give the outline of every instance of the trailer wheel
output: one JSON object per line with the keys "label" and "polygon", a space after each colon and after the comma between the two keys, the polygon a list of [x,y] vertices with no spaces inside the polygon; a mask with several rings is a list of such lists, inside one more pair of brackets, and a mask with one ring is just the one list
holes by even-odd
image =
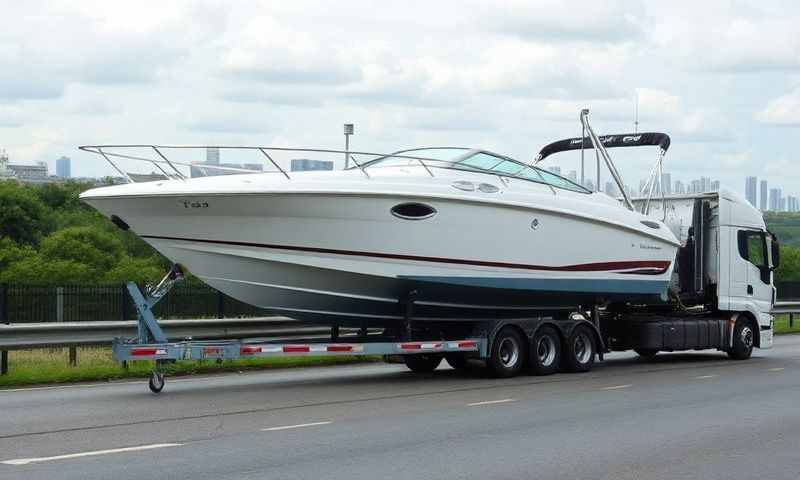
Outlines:
{"label": "trailer wheel", "polygon": [[639,348],[635,348],[634,351],[641,357],[646,360],[652,360],[656,356],[659,351],[658,349]]}
{"label": "trailer wheel", "polygon": [[468,369],[468,364],[466,355],[462,353],[451,353],[445,355],[445,359],[447,362],[453,369],[462,371]]}
{"label": "trailer wheel", "polygon": [[438,367],[442,360],[442,356],[437,354],[415,354],[411,355],[405,355],[404,360],[407,367],[412,371],[416,373],[429,373],[434,371]]}
{"label": "trailer wheel", "polygon": [[549,325],[545,325],[538,329],[533,338],[530,350],[530,360],[531,372],[536,375],[549,375],[557,372],[561,359],[561,341],[556,329]]}
{"label": "trailer wheel", "polygon": [[735,360],[743,360],[748,359],[751,355],[753,350],[755,333],[753,329],[753,325],[749,318],[741,315],[735,324],[733,338],[733,344],[731,348],[727,350],[728,356]]}
{"label": "trailer wheel", "polygon": [[491,375],[497,378],[508,378],[519,374],[525,364],[526,344],[522,336],[516,329],[507,327],[500,330],[494,339],[489,357],[487,360],[487,366]]}
{"label": "trailer wheel", "polygon": [[589,328],[584,325],[578,325],[572,330],[565,343],[563,359],[565,371],[574,372],[587,372],[592,369],[596,352],[594,338],[594,334]]}
{"label": "trailer wheel", "polygon": [[149,387],[152,393],[159,393],[163,390],[165,383],[164,373],[157,371],[152,371],[148,384]]}

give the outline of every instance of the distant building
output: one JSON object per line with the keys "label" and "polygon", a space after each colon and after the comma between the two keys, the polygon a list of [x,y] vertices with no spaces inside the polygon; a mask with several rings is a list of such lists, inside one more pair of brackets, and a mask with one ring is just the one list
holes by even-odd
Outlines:
{"label": "distant building", "polygon": [[782,193],[780,188],[773,188],[769,190],[769,211],[780,211],[781,205],[781,195]]}
{"label": "distant building", "polygon": [[333,170],[333,161],[327,161],[307,159],[291,159],[291,171],[320,171]]}
{"label": "distant building", "polygon": [[71,158],[63,156],[56,160],[56,176],[63,178],[71,178]]}
{"label": "distant building", "polygon": [[604,192],[608,195],[612,197],[617,197],[618,195],[618,190],[616,184],[613,182],[609,181],[605,183],[605,187]]}
{"label": "distant building", "polygon": [[713,180],[715,181],[711,181],[710,190],[708,191],[717,192],[718,192],[720,188],[720,184],[719,180]]}
{"label": "distant building", "polygon": [[793,196],[788,196],[787,199],[787,206],[786,211],[791,212],[796,212],[800,211],[800,205],[798,205],[798,198]]}
{"label": "distant building", "polygon": [[577,173],[575,170],[571,170],[567,176],[567,178],[573,182],[577,183],[578,179],[577,178]]}
{"label": "distant building", "polygon": [[553,173],[560,176],[561,174],[561,167],[559,166],[551,166],[546,169]]}
{"label": "distant building", "polygon": [[9,158],[5,150],[0,150],[0,179],[13,177],[14,175],[12,171],[8,167]]}
{"label": "distant building", "polygon": [[264,169],[264,165],[259,163],[246,163],[242,165],[242,169],[243,168],[247,170],[259,171],[263,171]]}
{"label": "distant building", "polygon": [[206,147],[206,159],[205,163],[211,165],[220,165],[220,149],[217,147]]}
{"label": "distant building", "polygon": [[674,193],[679,194],[685,194],[686,192],[685,185],[680,180],[676,180],[674,186]]}
{"label": "distant building", "polygon": [[757,207],[757,177],[753,176],[746,177],[745,191],[745,195],[747,200],[753,207]]}
{"label": "distant building", "polygon": [[767,201],[768,195],[768,184],[766,180],[762,180],[760,183],[760,198],[759,207],[761,211],[767,211],[767,207],[768,205]]}
{"label": "distant building", "polygon": [[47,164],[44,162],[38,162],[35,164],[7,164],[7,167],[18,179],[23,181],[30,180],[38,181],[47,180],[48,172]]}
{"label": "distant building", "polygon": [[665,194],[669,194],[673,193],[672,191],[671,174],[669,173],[664,173],[662,174],[661,185],[661,189]]}

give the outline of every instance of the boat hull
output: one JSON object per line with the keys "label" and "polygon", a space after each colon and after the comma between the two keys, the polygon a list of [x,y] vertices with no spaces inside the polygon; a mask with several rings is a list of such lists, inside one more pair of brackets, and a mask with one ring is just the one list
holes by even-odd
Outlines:
{"label": "boat hull", "polygon": [[[664,302],[676,248],[668,241],[610,222],[549,208],[399,194],[280,193],[282,194],[124,197],[89,198],[85,200],[108,216],[116,215],[136,233],[172,261],[182,265],[205,282],[238,300],[309,322],[348,326],[395,326],[410,312],[414,319],[444,319],[463,320],[532,315],[547,309],[571,309],[584,305],[614,301],[657,303]],[[437,214],[426,220],[403,220],[390,214],[392,207],[404,202],[421,202],[433,207]],[[413,310],[407,310],[408,299],[413,299]]]}

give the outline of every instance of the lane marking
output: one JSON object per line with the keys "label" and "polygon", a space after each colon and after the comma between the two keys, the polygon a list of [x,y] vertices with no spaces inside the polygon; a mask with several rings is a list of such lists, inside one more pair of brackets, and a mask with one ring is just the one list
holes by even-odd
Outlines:
{"label": "lane marking", "polygon": [[707,379],[716,377],[719,375],[713,374],[709,375],[702,375],[694,377],[696,379]]}
{"label": "lane marking", "polygon": [[332,421],[320,421],[322,422],[317,422],[301,424],[274,427],[264,428],[260,430],[264,431],[277,431],[315,426],[327,425],[333,423]]}
{"label": "lane marking", "polygon": [[516,400],[511,398],[507,398],[505,399],[486,401],[476,402],[467,404],[467,406],[479,406],[496,404],[513,402]]}
{"label": "lane marking", "polygon": [[781,371],[785,369],[785,367],[778,367],[774,368],[770,368],[766,371],[774,372],[777,372]]}
{"label": "lane marking", "polygon": [[632,386],[632,384],[623,384],[625,385],[620,385],[605,387],[602,388],[602,390],[613,390],[624,389]]}
{"label": "lane marking", "polygon": [[48,457],[11,459],[13,460],[0,461],[0,463],[8,465],[27,465],[33,463],[47,462],[59,460],[102,455],[129,452],[148,450],[181,446],[184,444],[178,443],[165,443],[163,444],[155,444],[95,451],[61,455]]}

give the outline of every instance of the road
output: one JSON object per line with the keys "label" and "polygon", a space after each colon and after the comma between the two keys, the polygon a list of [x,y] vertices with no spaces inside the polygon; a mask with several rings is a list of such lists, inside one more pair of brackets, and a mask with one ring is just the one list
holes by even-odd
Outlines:
{"label": "road", "polygon": [[148,478],[237,479],[469,478],[716,479],[797,479],[800,473],[800,335],[779,337],[771,351],[756,351],[752,360],[735,362],[716,352],[662,354],[649,364],[629,354],[613,354],[589,373],[494,380],[443,368],[429,375],[412,374],[400,365],[377,364],[169,379],[162,395],[152,395],[142,381],[0,391],[0,479],[138,479]]}

